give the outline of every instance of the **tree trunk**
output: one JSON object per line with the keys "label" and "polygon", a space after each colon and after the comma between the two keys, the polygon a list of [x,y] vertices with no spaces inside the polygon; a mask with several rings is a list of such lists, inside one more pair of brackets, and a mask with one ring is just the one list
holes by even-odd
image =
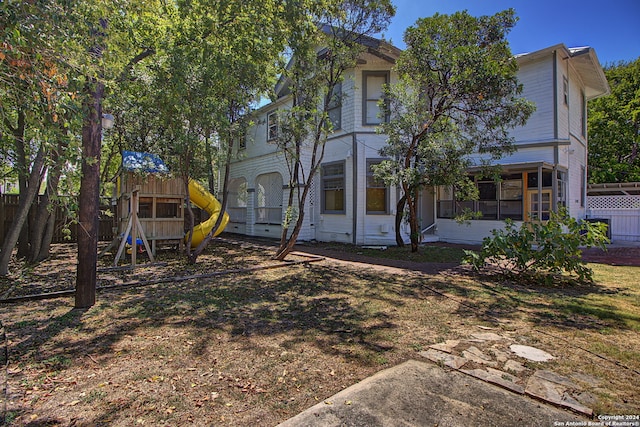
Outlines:
{"label": "tree trunk", "polygon": [[[304,207],[312,179],[315,174],[316,168],[312,168],[305,184],[302,194],[298,199],[298,217],[290,236],[285,241],[285,245],[282,244],[278,250],[274,259],[282,261],[292,250],[296,243],[303,224],[305,213]],[[288,227],[286,231],[283,228],[283,236],[286,236],[285,232],[288,232]]]}
{"label": "tree trunk", "polygon": [[[18,114],[17,125],[15,128],[11,128],[15,145],[16,153],[16,164],[18,172],[19,198],[20,202],[27,195],[28,191],[29,173],[29,169],[28,165],[29,161],[27,157],[25,146],[25,142],[26,120],[25,113],[22,109],[18,109],[17,114]],[[27,214],[27,218],[24,222],[19,231],[18,246],[17,256],[21,259],[27,257],[29,253],[29,238],[28,229],[29,223]]]}
{"label": "tree trunk", "polygon": [[5,238],[0,255],[0,276],[7,276],[9,263],[11,258],[11,253],[17,242],[21,231],[27,219],[30,208],[37,194],[45,169],[44,165],[46,154],[46,148],[41,145],[32,166],[27,188],[24,194],[20,199],[17,211],[8,233]]}
{"label": "tree trunk", "polygon": [[[31,247],[29,259],[30,263],[37,263],[45,259],[49,256],[49,250],[53,234],[53,230],[47,228],[54,228],[48,224],[52,223],[55,224],[55,215],[56,211],[55,206],[51,209],[51,201],[54,196],[57,196],[58,186],[62,170],[62,166],[59,161],[60,154],[68,145],[66,138],[61,138],[58,143],[56,148],[51,154],[50,165],[46,191],[38,206],[35,220],[31,232]],[[63,134],[67,133],[63,128]]]}
{"label": "tree trunk", "polygon": [[53,208],[53,212],[50,214],[46,225],[45,232],[42,239],[42,245],[40,249],[36,262],[40,262],[49,257],[51,244],[54,233],[56,222],[56,217],[55,213],[57,208],[57,203]]}
{"label": "tree trunk", "polygon": [[405,192],[409,213],[410,236],[411,244],[411,252],[418,252],[419,236],[420,233],[417,215],[417,196],[415,191],[413,188],[405,190]]}
{"label": "tree trunk", "polygon": [[[200,244],[199,244],[191,255],[192,263],[196,262],[197,258],[206,248],[213,237],[215,231],[219,228],[222,223],[228,202],[228,189],[231,159],[233,152],[233,135],[228,135],[227,148],[225,163],[225,173],[223,179],[223,191],[220,212],[213,227]],[[212,194],[215,190],[215,188],[211,188]]]}
{"label": "tree trunk", "polygon": [[[294,165],[293,171],[290,178],[289,187],[289,191],[287,207],[286,221],[283,225],[281,236],[279,249],[276,255],[276,259],[284,259],[284,257],[278,258],[281,253],[285,251],[285,256],[291,249],[294,246],[289,244],[287,237],[289,230],[289,220],[288,216],[290,211],[293,206],[294,201],[294,197],[299,171],[299,163],[297,160]],[[303,210],[300,210],[298,205],[298,218],[303,214]],[[291,248],[287,249],[288,246],[291,246]],[[297,226],[297,219],[296,224]]]}
{"label": "tree trunk", "polygon": [[31,231],[31,248],[29,261],[32,263],[38,263],[45,259],[49,256],[49,250],[55,224],[56,207],[52,202],[52,196],[56,196],[61,173],[61,168],[58,162],[58,157],[57,153],[53,153],[52,158],[52,165],[47,182],[47,189],[38,206],[35,223]]}
{"label": "tree trunk", "polygon": [[210,140],[208,134],[205,139],[205,151],[207,163],[207,169],[208,183],[209,191],[213,194],[215,194],[215,179],[213,165],[213,156],[211,151]]}
{"label": "tree trunk", "polygon": [[297,220],[292,232],[288,239],[286,240],[285,245],[280,247],[274,259],[281,261],[285,259],[288,254],[292,251],[297,241],[297,239],[301,230],[304,219],[304,202],[299,203],[299,211]]}
{"label": "tree trunk", "polygon": [[98,231],[99,221],[100,162],[102,129],[101,123],[102,113],[102,100],[104,93],[104,84],[94,80],[86,85],[86,97],[84,102],[85,118],[82,130],[82,177],[79,198],[78,249],[78,258],[75,299],[75,308],[87,308],[95,305]]}
{"label": "tree trunk", "polygon": [[398,201],[397,203],[395,221],[395,235],[396,243],[398,247],[405,247],[404,241],[401,235],[401,226],[402,220],[404,216],[404,212],[406,204],[406,195],[403,195]]}
{"label": "tree trunk", "polygon": [[193,210],[191,206],[189,190],[189,167],[191,162],[189,149],[181,159],[181,163],[180,165],[182,178],[185,191],[186,218],[188,222],[188,226],[186,246],[185,248],[187,260],[190,263],[195,263],[192,260],[191,244],[195,222],[195,218]]}
{"label": "tree trunk", "polygon": [[[35,215],[35,219],[32,225],[29,229],[30,241],[30,245],[28,257],[28,263],[35,263],[41,250],[42,240],[46,226],[48,222],[49,212],[49,206],[50,202],[48,188],[47,191],[40,199],[38,204],[34,206],[36,210]],[[47,187],[49,186],[47,182]]]}

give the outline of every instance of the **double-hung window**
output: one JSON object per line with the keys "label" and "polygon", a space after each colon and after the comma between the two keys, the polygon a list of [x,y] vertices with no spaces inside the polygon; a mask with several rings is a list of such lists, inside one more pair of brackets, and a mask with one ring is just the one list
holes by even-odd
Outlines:
{"label": "double-hung window", "polygon": [[267,115],[267,141],[274,141],[278,136],[278,124],[277,111],[273,111]]}
{"label": "double-hung window", "polygon": [[332,214],[341,214],[345,213],[345,162],[342,161],[323,164],[321,168],[322,202],[322,212]]}
{"label": "double-hung window", "polygon": [[389,210],[388,208],[389,204],[388,188],[383,181],[375,177],[375,176],[372,166],[379,164],[383,160],[367,159],[366,197],[366,210],[367,214],[387,214]]}
{"label": "double-hung window", "polygon": [[587,100],[584,92],[582,92],[581,95],[581,135],[586,138],[587,132]]}
{"label": "double-hung window", "polygon": [[342,103],[342,83],[338,83],[333,88],[327,110],[329,122],[330,122],[332,126],[332,130],[336,130],[341,129]]}
{"label": "double-hung window", "polygon": [[380,117],[381,115],[381,110],[378,104],[383,97],[383,89],[384,85],[389,83],[389,72],[385,71],[363,71],[363,125],[377,125],[388,119]]}

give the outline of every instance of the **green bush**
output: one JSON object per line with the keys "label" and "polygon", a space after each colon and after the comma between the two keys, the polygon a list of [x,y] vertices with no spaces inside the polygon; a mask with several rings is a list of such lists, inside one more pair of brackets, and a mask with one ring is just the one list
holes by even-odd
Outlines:
{"label": "green bush", "polygon": [[525,281],[543,281],[547,284],[552,284],[564,275],[575,276],[580,283],[593,283],[592,271],[582,259],[582,248],[597,247],[605,249],[605,244],[609,242],[606,236],[606,224],[579,221],[569,216],[565,208],[556,213],[552,213],[549,222],[525,222],[518,229],[512,220],[506,220],[505,230],[492,230],[492,236],[484,239],[480,253],[465,250],[465,262],[472,264],[477,271],[491,267],[507,277]]}

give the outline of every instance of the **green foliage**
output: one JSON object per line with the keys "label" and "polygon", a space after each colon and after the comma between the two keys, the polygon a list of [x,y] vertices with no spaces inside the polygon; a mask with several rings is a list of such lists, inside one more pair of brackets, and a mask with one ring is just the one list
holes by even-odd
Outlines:
{"label": "green foliage", "polygon": [[640,181],[640,95],[640,57],[632,62],[623,62],[606,68],[605,73],[611,89],[611,94],[589,102],[588,124],[589,128],[589,183],[634,182]]}
{"label": "green foliage", "polygon": [[556,213],[552,213],[549,222],[525,222],[519,228],[509,219],[505,221],[505,230],[492,230],[492,237],[484,238],[481,252],[466,251],[465,261],[473,265],[476,270],[493,268],[506,276],[523,282],[540,281],[550,285],[561,281],[563,274],[575,275],[580,283],[592,283],[592,269],[587,267],[581,256],[581,248],[598,247],[604,249],[608,240],[606,236],[606,224],[579,221],[569,216],[565,208]]}
{"label": "green foliage", "polygon": [[[356,66],[358,58],[367,50],[361,40],[374,36],[384,30],[396,11],[389,0],[306,0],[297,2],[295,7],[287,7],[284,16],[287,27],[287,43],[289,62],[282,70],[282,80],[290,93],[290,105],[278,112],[279,129],[276,143],[284,154],[289,172],[288,186],[291,190],[287,202],[287,213],[281,235],[281,243],[276,257],[283,260],[290,251],[302,227],[305,201],[314,176],[323,160],[326,139],[333,129],[329,115],[330,105],[340,101],[341,94],[338,89],[344,80],[346,72]],[[291,212],[298,212],[294,222]],[[301,187],[303,191],[292,191]]]}
{"label": "green foliage", "polygon": [[466,176],[472,153],[484,154],[481,166],[486,166],[492,161],[511,151],[513,139],[509,134],[510,129],[524,124],[534,109],[533,105],[519,96],[522,88],[517,79],[517,65],[505,38],[517,20],[512,9],[491,16],[473,17],[466,12],[422,18],[406,30],[404,37],[407,47],[397,62],[398,81],[385,89],[384,101],[379,104],[384,116],[389,118],[388,122],[381,124],[378,130],[387,136],[387,145],[380,154],[389,158],[376,171],[376,175],[389,184],[399,184],[403,190],[408,208],[413,248],[417,249],[418,229],[416,199],[418,191],[426,186],[453,185],[459,188],[468,188]]}

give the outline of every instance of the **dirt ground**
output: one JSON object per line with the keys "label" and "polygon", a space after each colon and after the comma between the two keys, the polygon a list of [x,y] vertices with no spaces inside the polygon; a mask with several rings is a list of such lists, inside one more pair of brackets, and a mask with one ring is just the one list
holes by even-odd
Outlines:
{"label": "dirt ground", "polygon": [[[301,245],[296,249],[336,259],[320,261],[301,255],[291,257],[292,262],[313,261],[279,268],[270,243],[218,239],[194,267],[169,250],[158,255],[158,265],[143,265],[133,269],[112,269],[109,256],[100,260],[97,304],[89,310],[74,310],[72,297],[0,304],[0,319],[6,336],[5,421],[8,425],[46,426],[217,425],[274,425],[375,373],[413,358],[428,345],[448,339],[463,337],[483,326],[507,331],[521,344],[540,346],[551,352],[566,355],[554,365],[562,374],[577,369],[599,381],[592,392],[596,411],[631,413],[640,411],[636,374],[575,348],[586,347],[605,328],[613,326],[597,317],[580,317],[580,327],[567,328],[566,323],[550,316],[536,296],[522,311],[505,299],[488,296],[466,285],[472,282],[465,268],[453,263],[412,263],[402,260],[385,260],[339,251],[320,245]],[[75,282],[75,246],[56,244],[56,253],[46,263],[0,282],[0,292],[4,298],[72,289]],[[637,371],[637,332],[617,328],[615,335],[602,337],[607,346],[616,346],[618,358]],[[628,251],[609,255],[609,262],[637,261]],[[551,335],[537,333],[543,326]],[[593,292],[585,288],[575,293]]]}

